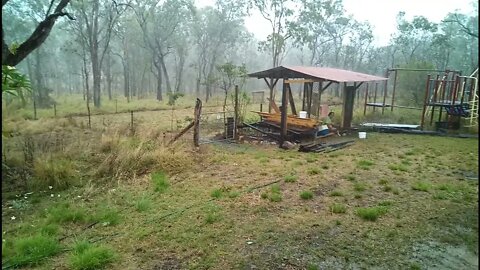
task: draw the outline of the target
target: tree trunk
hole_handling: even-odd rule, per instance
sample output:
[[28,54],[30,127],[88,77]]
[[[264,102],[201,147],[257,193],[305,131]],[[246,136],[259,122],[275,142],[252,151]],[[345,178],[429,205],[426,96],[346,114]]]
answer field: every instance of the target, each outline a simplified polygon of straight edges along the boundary
[[105,72],[107,87],[107,92],[108,94],[109,100],[112,100],[112,82],[113,78],[111,72],[111,57],[110,52],[107,52],[106,59],[107,63],[105,67]]
[[155,61],[154,63],[157,73],[156,71],[157,82],[157,86],[156,97],[158,101],[162,101],[163,100],[162,91],[162,68],[159,62],[160,61]]
[[166,83],[167,93],[171,93],[171,86],[167,69],[165,64],[164,57],[163,55],[160,59],[160,63],[164,74]]

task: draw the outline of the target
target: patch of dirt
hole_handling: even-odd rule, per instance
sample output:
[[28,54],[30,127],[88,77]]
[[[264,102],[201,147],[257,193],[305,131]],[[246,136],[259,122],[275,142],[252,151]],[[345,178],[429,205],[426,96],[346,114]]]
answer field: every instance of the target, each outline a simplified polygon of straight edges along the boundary
[[161,261],[155,262],[152,268],[152,270],[171,270],[184,269],[183,265],[182,267],[182,262],[177,258],[171,257],[167,257],[169,258],[166,258]]

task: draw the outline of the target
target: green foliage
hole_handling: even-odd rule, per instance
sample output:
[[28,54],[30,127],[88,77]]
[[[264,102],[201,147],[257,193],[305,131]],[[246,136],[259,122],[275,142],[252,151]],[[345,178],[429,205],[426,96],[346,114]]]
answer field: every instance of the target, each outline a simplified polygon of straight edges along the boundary
[[184,94],[182,93],[176,92],[178,93],[167,92],[168,100],[167,104],[171,106],[173,106],[177,103],[176,102],[179,98],[184,96]]
[[414,183],[413,182],[412,186],[411,186],[413,190],[421,191],[426,192],[428,192],[431,187],[431,184],[427,182],[422,181],[418,181]]
[[148,211],[151,207],[152,206],[152,202],[151,198],[150,198],[146,196],[142,196],[136,203],[135,206],[137,211],[142,212]]
[[300,198],[304,200],[308,200],[313,198],[313,192],[309,191],[302,191],[300,194]]
[[44,259],[55,255],[60,251],[60,247],[58,242],[53,236],[41,235],[38,235],[29,237],[17,239],[13,241],[12,245],[6,244],[5,252],[2,247],[2,252],[8,262],[4,264],[2,259],[2,265],[4,266],[9,265],[13,266],[36,265],[42,263]]
[[366,185],[363,183],[358,182],[354,183],[354,190],[360,192],[365,191],[366,189]]
[[46,159],[39,159],[35,160],[34,164],[34,168],[35,176],[32,183],[36,188],[41,189],[45,189],[49,186],[53,187],[60,190],[65,189],[75,183],[75,173],[74,164],[69,160],[61,158],[48,158]]
[[360,160],[357,162],[357,166],[362,169],[365,170],[369,170],[372,165],[374,165],[374,162],[370,160]]
[[154,190],[161,193],[165,192],[169,186],[169,184],[167,180],[167,177],[165,173],[161,171],[159,171],[151,174],[151,179],[154,185]]
[[339,196],[343,196],[343,193],[340,191],[332,191],[330,194],[330,196],[335,197]]
[[90,270],[101,269],[105,268],[108,264],[114,261],[117,256],[111,249],[103,246],[96,246],[89,243],[85,241],[80,241],[75,244],[73,253],[70,257],[70,265],[72,269],[79,270]]
[[2,65],[2,94],[6,94],[18,97],[23,101],[25,101],[24,91],[31,92],[31,86],[30,82],[25,75],[19,73],[15,67],[4,65]]
[[222,197],[223,195],[223,191],[220,189],[216,189],[211,192],[211,197],[214,198],[218,199]]

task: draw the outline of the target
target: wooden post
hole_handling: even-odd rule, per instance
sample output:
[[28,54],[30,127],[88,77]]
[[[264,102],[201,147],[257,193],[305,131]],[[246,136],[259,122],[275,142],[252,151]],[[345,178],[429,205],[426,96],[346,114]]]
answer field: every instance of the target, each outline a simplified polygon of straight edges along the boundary
[[[383,92],[383,100],[382,111],[382,115],[384,114],[386,99],[388,92],[388,80],[385,80]],[[386,78],[388,78],[390,73],[389,69],[387,69],[386,74]],[[392,101],[392,106],[393,106],[393,99]],[[393,108],[393,107],[390,108],[394,109]],[[396,75],[396,70],[395,73]],[[392,96],[393,98],[393,93]]]
[[306,107],[306,93],[308,90],[307,91],[308,87],[308,83],[306,82],[304,82],[303,92],[302,105],[302,111],[305,111]]
[[88,99],[87,97],[87,105],[88,121],[88,128],[91,128],[91,113]]
[[432,107],[430,121],[430,125],[432,125],[434,116],[435,106],[436,105],[432,105],[437,102],[437,98],[439,82],[440,75],[437,74],[436,79],[434,85],[434,90],[433,99],[431,107]]
[[260,103],[260,112],[263,112],[263,103]]
[[307,113],[309,119],[311,116],[312,105],[313,97],[313,87],[314,83],[312,82],[311,81],[308,85],[307,91],[308,95],[307,100]]
[[424,101],[422,113],[421,124],[421,128],[423,131],[424,126],[425,116],[427,106],[427,102],[429,91],[430,86],[431,76],[432,75],[428,74],[427,79],[426,88],[424,97]]
[[369,83],[367,83],[366,86],[365,92],[365,96],[364,111],[364,115],[366,115],[367,101],[368,93]]
[[199,125],[200,121],[202,104],[201,100],[197,98],[195,107],[194,112],[194,136],[193,134],[194,145],[195,147],[199,147]]
[[237,135],[238,129],[239,113],[238,102],[238,98],[239,92],[238,85],[235,85],[235,91],[234,108],[234,139],[237,140],[238,138],[238,133]]
[[53,104],[54,112],[54,117],[58,116],[57,115],[56,103]]
[[[317,120],[321,119],[320,118],[321,112],[321,98],[323,83],[323,81],[321,81],[317,84],[319,84],[318,91],[318,99],[317,116]],[[312,86],[312,90],[313,92],[313,88]]]
[[133,114],[133,110],[130,111],[131,119],[131,131],[133,135],[134,129],[134,123]]
[[398,70],[395,70],[394,80],[392,93],[391,110],[392,111],[393,111],[394,105],[395,96],[396,90]]
[[374,97],[374,102],[373,111],[374,113],[376,108],[375,104],[376,106],[376,101],[378,86],[378,82],[375,82],[375,86]]
[[347,86],[345,82],[343,92],[343,103],[342,116],[343,114],[342,121],[342,128],[347,129],[351,127],[351,123],[353,116],[354,103],[355,95],[355,90],[356,92],[355,86]]
[[288,87],[289,101],[291,108],[292,114],[297,115],[297,113],[295,105],[293,96],[290,84],[289,82]]
[[118,101],[116,97],[115,102],[115,113],[118,113]]
[[35,98],[33,98],[33,104],[34,116],[34,120],[37,120],[37,111]]
[[284,81],[288,80],[288,78],[284,78],[283,80],[282,97],[281,119],[281,131],[280,142],[279,146],[282,147],[283,143],[286,141],[287,135],[287,116],[288,96],[287,90],[288,84]]

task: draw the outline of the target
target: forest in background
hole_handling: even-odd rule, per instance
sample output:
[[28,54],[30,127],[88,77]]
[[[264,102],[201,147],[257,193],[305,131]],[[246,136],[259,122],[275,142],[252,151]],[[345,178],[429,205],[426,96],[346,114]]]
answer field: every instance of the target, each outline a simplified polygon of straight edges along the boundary
[[[403,11],[397,14],[397,29],[387,46],[376,46],[371,26],[368,22],[358,21],[344,10],[341,0],[254,0],[247,2],[228,0],[217,0],[215,5],[199,8],[190,0],[133,0],[117,1],[105,0],[21,1],[2,1],[2,30],[3,40],[9,51],[2,50],[2,56],[14,53],[40,23],[53,15],[57,15],[55,24],[45,42],[15,66],[30,79],[37,107],[49,109],[60,95],[80,94],[96,107],[102,107],[102,101],[123,97],[127,99],[153,99],[162,100],[176,94],[185,94],[201,97],[207,104],[213,95],[230,91],[233,86],[230,79],[251,72],[282,65],[327,66],[383,76],[387,67],[412,67],[459,70],[468,76],[478,65],[478,3],[472,2],[472,14],[449,13],[440,23],[435,23],[422,16],[415,16],[409,20]],[[271,34],[259,41],[247,30],[244,23],[255,8],[271,26]],[[266,89],[264,82],[259,80],[244,80],[244,90],[250,91]],[[59,5],[65,5],[60,15],[54,13]],[[340,91],[333,89],[331,94],[338,96]],[[3,65],[7,64],[8,57],[2,57]]]

